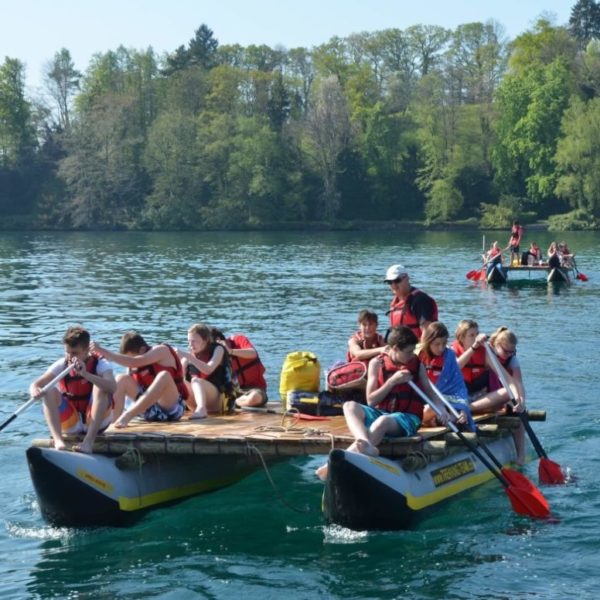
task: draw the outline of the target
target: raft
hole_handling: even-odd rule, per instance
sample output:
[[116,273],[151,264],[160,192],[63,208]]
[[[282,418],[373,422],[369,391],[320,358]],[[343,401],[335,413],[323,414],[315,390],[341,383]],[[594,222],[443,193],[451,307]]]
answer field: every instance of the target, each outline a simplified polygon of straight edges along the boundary
[[[126,525],[136,520],[148,510],[200,494],[224,488],[269,465],[298,456],[330,454],[331,478],[327,481],[325,513],[328,520],[350,525],[367,523],[362,516],[354,523],[353,511],[342,507],[353,506],[355,490],[346,484],[351,469],[373,483],[373,491],[388,483],[381,472],[396,473],[413,457],[426,457],[427,466],[406,476],[407,489],[393,488],[400,513],[411,513],[444,499],[448,492],[415,492],[413,479],[426,475],[431,480],[433,467],[457,469],[471,461],[460,443],[458,447],[464,456],[456,457],[457,438],[443,427],[423,429],[415,437],[386,439],[380,446],[381,458],[375,459],[344,452],[353,440],[341,415],[321,421],[306,421],[276,409],[208,417],[200,421],[184,419],[174,423],[149,423],[132,421],[129,427],[100,434],[95,440],[93,455],[54,450],[49,439],[34,440],[26,452],[30,472],[42,515],[51,524],[62,526]],[[499,435],[503,460],[511,460],[512,450],[505,433],[520,422],[516,417],[487,416],[480,418],[487,435]],[[469,484],[460,478],[452,487],[458,493],[489,479],[474,462],[474,478],[468,472]],[[415,504],[411,498],[416,495],[428,498]],[[68,444],[79,442],[75,436],[66,440]],[[459,467],[450,467],[458,461]]]
[[571,276],[574,276],[575,272],[573,268],[569,268],[561,267],[551,268],[546,265],[525,265],[503,266],[496,264],[489,268],[486,275],[486,282],[496,284],[508,282],[509,274],[511,279],[515,279],[518,274],[520,280],[526,275],[529,279],[540,274],[545,275],[548,283],[571,283]]

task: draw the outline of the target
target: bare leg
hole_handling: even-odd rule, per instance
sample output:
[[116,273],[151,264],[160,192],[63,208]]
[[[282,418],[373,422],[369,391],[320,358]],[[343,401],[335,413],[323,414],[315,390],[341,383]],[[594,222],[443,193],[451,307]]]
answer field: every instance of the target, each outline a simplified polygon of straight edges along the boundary
[[259,389],[252,389],[247,391],[236,399],[236,405],[240,407],[245,406],[262,406],[264,403],[264,392]]
[[143,413],[151,406],[157,403],[166,410],[172,409],[179,399],[179,393],[175,384],[170,374],[165,371],[161,371],[148,388],[137,400],[134,405],[122,414],[112,425],[116,428],[121,428],[126,427],[133,417]]
[[113,396],[114,402],[113,421],[119,418],[123,412],[125,404],[125,398],[128,397],[135,401],[139,390],[138,385],[131,375],[124,374],[120,374],[116,376],[117,388]]
[[55,449],[60,450],[66,450],[66,445],[62,437],[59,407],[62,399],[60,393],[56,388],[52,388],[43,396],[43,410],[54,444]]
[[195,411],[190,415],[190,419],[201,419],[207,417],[209,412],[217,412],[219,409],[219,401],[220,397],[219,390],[209,381],[198,378],[193,378],[191,384],[192,391],[195,402]]
[[478,414],[495,412],[501,409],[508,401],[509,397],[505,389],[501,387],[501,389],[491,392],[480,398],[472,402],[470,406],[472,414]]
[[73,450],[89,454],[93,453],[93,445],[99,429],[106,415],[109,405],[109,398],[107,393],[94,386],[93,391],[91,414],[90,422],[88,424],[87,431],[82,443],[73,446]]

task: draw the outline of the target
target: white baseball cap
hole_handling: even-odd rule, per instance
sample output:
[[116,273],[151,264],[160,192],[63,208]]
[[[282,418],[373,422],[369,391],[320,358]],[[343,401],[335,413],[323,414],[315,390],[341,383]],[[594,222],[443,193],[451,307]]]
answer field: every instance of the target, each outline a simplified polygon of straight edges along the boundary
[[400,264],[396,264],[389,267],[387,270],[385,277],[384,282],[387,283],[391,282],[403,277],[408,276],[408,272],[404,266]]

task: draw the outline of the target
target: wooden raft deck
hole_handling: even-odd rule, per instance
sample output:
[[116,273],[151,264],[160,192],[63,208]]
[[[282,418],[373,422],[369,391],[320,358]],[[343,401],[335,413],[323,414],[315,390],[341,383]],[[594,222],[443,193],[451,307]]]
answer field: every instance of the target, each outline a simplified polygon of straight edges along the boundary
[[[330,417],[324,421],[303,420],[291,415],[275,414],[271,411],[262,413],[254,412],[241,412],[231,415],[213,416],[200,420],[190,420],[186,417],[175,423],[150,423],[133,421],[126,429],[110,430],[98,436],[94,445],[94,453],[120,455],[134,448],[143,454],[220,455],[228,454],[245,455],[257,451],[267,457],[288,457],[317,454],[328,454],[332,448],[345,449],[354,440],[348,430],[343,416]],[[459,438],[444,427],[422,428],[416,437],[385,439],[380,446],[381,455],[391,457],[402,457],[419,452],[428,455],[444,456],[450,452],[452,446],[463,445]],[[512,416],[484,415],[475,418],[480,423],[481,435],[502,435],[502,429],[512,429],[519,426],[519,418]],[[33,447],[51,447],[50,439],[37,439],[32,442]],[[540,411],[530,411],[530,420],[545,420],[545,413]],[[80,438],[71,436],[66,442],[76,443]],[[475,439],[475,434],[467,433],[470,438]]]

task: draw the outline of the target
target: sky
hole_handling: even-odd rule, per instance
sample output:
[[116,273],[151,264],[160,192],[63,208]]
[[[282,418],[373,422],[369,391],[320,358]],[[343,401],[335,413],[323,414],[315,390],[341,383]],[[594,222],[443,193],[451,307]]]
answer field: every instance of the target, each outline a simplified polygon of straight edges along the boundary
[[574,0],[293,0],[137,0],[0,0],[0,63],[8,56],[25,62],[28,92],[36,92],[42,85],[44,67],[61,48],[68,48],[78,70],[85,71],[93,54],[115,49],[120,45],[130,48],[144,49],[150,46],[159,54],[172,51],[192,38],[196,29],[203,23],[209,27],[220,44],[260,45],[309,48],[326,42],[333,36],[344,37],[352,33],[393,28],[405,29],[416,24],[437,25],[452,29],[461,24],[492,19],[503,25],[509,38],[513,38],[531,27],[540,15],[552,16],[556,25],[567,24]]

